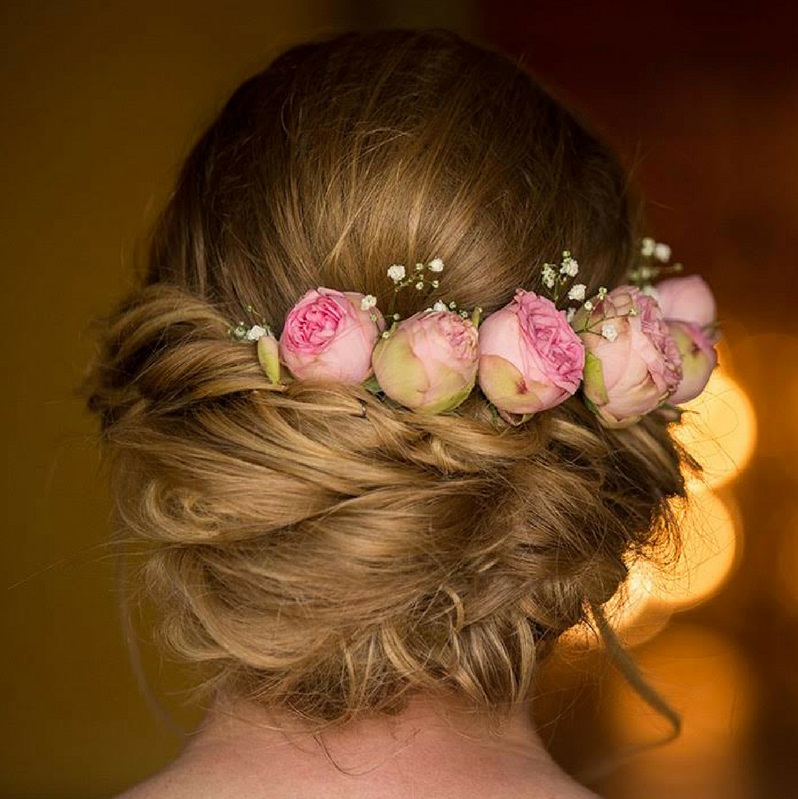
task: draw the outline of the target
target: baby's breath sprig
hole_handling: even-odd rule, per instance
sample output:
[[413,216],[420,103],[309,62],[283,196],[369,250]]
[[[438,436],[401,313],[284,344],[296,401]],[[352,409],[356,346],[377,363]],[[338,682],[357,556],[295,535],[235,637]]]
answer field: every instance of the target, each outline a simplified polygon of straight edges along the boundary
[[426,285],[437,289],[441,283],[437,277],[430,277],[424,274],[426,269],[434,275],[443,271],[444,263],[441,258],[436,257],[426,264],[420,262],[416,263],[413,270],[409,272],[403,264],[394,264],[387,270],[387,274],[394,282],[394,292],[391,298],[390,306],[385,318],[392,322],[392,328],[382,333],[386,339],[395,325],[401,318],[400,314],[395,312],[395,305],[398,292],[411,284],[419,291],[423,290]]
[[262,337],[266,335],[273,335],[271,327],[267,322],[264,316],[254,309],[252,305],[247,305],[245,311],[252,317],[260,321],[255,324],[248,324],[240,319],[236,325],[228,330],[230,337],[237,341],[250,341],[255,342]]
[[[560,264],[544,263],[541,270],[543,284],[549,291],[550,297],[555,304],[559,301],[561,289],[575,278],[579,271],[579,264],[573,257],[570,251],[564,250],[562,254],[562,260]],[[572,284],[568,292],[568,299],[580,301],[584,300],[586,287],[582,284]]]
[[461,318],[466,319],[470,316],[471,322],[474,326],[478,327],[483,309],[481,306],[475,306],[471,313],[466,310],[458,308],[458,304],[453,300],[448,303],[438,300],[432,306],[425,309],[425,311],[448,311],[457,313]]
[[[587,313],[581,315],[583,320],[591,319],[594,311],[603,312],[602,306],[602,302],[607,293],[606,287],[600,287],[599,292],[595,297],[584,301],[581,305],[574,307],[569,307],[566,311],[566,321],[573,326],[574,321],[577,314],[583,311]],[[583,327],[579,328],[573,327],[577,333],[586,332],[592,332],[586,323]]]
[[572,308],[567,311],[567,320],[578,334],[591,333],[601,336],[610,342],[615,341],[619,334],[615,320],[627,317],[634,317],[638,315],[638,310],[633,305],[624,313],[613,312],[611,316],[607,315],[607,308],[602,304],[608,293],[608,288],[601,286],[594,298],[586,301],[578,308]]
[[665,274],[677,273],[682,271],[683,265],[678,262],[670,264],[671,252],[670,246],[664,243],[655,241],[652,237],[645,237],[641,240],[639,264],[628,272],[629,280],[640,289],[647,292],[653,280],[658,278]]

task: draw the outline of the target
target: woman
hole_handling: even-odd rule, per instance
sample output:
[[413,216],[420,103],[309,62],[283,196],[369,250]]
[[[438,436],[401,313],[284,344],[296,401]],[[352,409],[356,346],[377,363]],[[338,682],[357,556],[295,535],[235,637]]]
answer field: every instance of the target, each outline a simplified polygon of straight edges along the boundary
[[590,616],[603,627],[600,608],[624,582],[627,559],[675,532],[667,500],[684,495],[681,454],[669,433],[674,404],[700,391],[713,365],[711,295],[703,295],[702,320],[683,312],[684,283],[648,286],[668,255],[648,239],[640,254],[638,212],[616,160],[581,124],[513,63],[443,31],[386,31],[344,36],[291,49],[238,89],[190,155],[154,235],[145,284],[110,317],[92,379],[91,407],[99,412],[123,534],[148,544],[147,585],[164,607],[164,641],[189,662],[205,664],[212,709],[178,761],[125,797],[579,797],[592,795],[558,769],[540,743],[528,714],[535,670],[561,634]]

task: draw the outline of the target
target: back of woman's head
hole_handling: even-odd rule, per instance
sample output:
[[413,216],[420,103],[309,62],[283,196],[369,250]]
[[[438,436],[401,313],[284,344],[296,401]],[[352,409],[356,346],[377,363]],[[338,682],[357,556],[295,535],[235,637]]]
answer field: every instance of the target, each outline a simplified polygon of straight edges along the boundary
[[91,407],[100,413],[122,532],[149,542],[147,581],[163,605],[165,638],[184,658],[209,665],[211,684],[322,720],[342,720],[370,710],[396,710],[413,690],[457,694],[484,708],[497,709],[528,694],[536,660],[557,637],[614,594],[626,575],[628,560],[671,531],[668,497],[684,493],[678,454],[662,418],[653,413],[625,430],[605,430],[576,398],[514,427],[495,420],[478,390],[453,412],[429,416],[386,404],[360,386],[303,380],[274,392],[251,347],[231,339],[229,329],[250,307],[277,324],[305,291],[318,285],[373,294],[382,306],[393,293],[387,266],[441,257],[447,266],[439,289],[399,293],[396,310],[408,317],[440,298],[490,313],[510,301],[517,287],[540,291],[540,265],[568,248],[579,257],[588,291],[621,283],[633,259],[637,216],[621,169],[603,146],[524,72],[504,58],[444,32],[390,31],[349,35],[292,49],[240,87],[192,151],[153,238],[146,284],[111,315],[92,377]]

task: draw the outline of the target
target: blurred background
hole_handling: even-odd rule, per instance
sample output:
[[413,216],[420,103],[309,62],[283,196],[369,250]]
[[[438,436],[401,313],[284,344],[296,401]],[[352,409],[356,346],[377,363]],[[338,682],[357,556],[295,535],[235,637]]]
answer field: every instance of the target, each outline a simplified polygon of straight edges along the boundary
[[[583,113],[621,153],[647,198],[651,232],[693,271],[705,276],[718,294],[724,333],[720,367],[682,432],[708,470],[684,522],[685,552],[666,577],[638,567],[612,620],[646,674],[683,715],[684,732],[676,742],[642,752],[607,775],[606,768],[620,752],[662,739],[668,728],[626,685],[588,634],[573,633],[541,676],[537,713],[542,733],[561,763],[607,798],[755,799],[798,796],[798,314],[793,293],[798,283],[798,7],[770,1],[730,7],[707,2],[435,2],[229,0],[223,6],[207,1],[8,0],[0,7],[2,76],[2,265],[5,450],[1,573],[4,700],[0,797],[108,797],[161,767],[179,751],[181,737],[155,713],[137,685],[121,630],[116,600],[109,499],[100,475],[91,422],[74,392],[92,348],[89,324],[131,285],[135,256],[188,148],[236,86],[290,44],[358,26],[444,26],[520,58],[560,97]],[[176,724],[190,729],[200,711],[186,699],[187,674],[141,642],[147,678]]]

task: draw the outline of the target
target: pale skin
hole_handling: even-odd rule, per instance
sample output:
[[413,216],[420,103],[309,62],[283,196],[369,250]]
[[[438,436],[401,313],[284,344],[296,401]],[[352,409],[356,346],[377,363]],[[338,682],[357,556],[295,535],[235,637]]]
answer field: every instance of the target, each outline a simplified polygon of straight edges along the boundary
[[285,713],[271,711],[240,700],[233,702],[217,699],[198,731],[192,736],[180,757],[160,773],[116,798],[120,799],[350,799],[599,799],[566,775],[547,753],[530,720],[527,706],[517,706],[497,731],[485,715],[468,712],[456,700],[436,701],[417,696],[402,713],[392,717],[370,718],[327,730],[315,737]]

